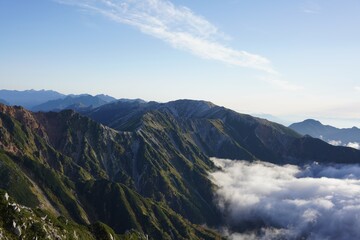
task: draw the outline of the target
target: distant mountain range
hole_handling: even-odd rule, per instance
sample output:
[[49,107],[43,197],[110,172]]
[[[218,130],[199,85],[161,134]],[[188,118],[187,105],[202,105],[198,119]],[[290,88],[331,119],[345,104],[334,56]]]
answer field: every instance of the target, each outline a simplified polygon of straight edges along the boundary
[[[196,239],[222,239],[220,233],[215,230],[228,225],[216,204],[214,191],[217,187],[209,178],[209,172],[217,169],[210,157],[255,161],[260,160],[280,164],[292,163],[303,164],[313,161],[331,163],[360,163],[360,151],[350,148],[333,146],[319,139],[304,136],[285,126],[262,119],[239,113],[206,101],[180,100],[164,103],[122,99],[105,104],[98,107],[83,108],[80,113],[73,110],[65,110],[57,112],[32,112],[20,107],[0,105],[0,190],[0,218],[0,235],[17,240],[23,233],[34,237],[62,235],[57,239]],[[65,106],[77,96],[69,96],[51,106]],[[13,205],[20,209],[22,215],[15,211]],[[85,94],[86,100],[95,98]],[[31,216],[31,220],[21,216]]]
[[360,148],[360,129],[356,127],[348,128],[344,128],[340,129],[329,125],[324,125],[320,122],[316,120],[312,119],[308,119],[302,122],[291,124],[289,127],[294,130],[301,134],[305,135],[309,135],[316,138],[319,138],[330,143],[334,145],[339,145],[352,147],[356,148]]
[[59,111],[67,109],[70,109],[78,111],[84,111],[99,107],[105,104],[116,101],[139,101],[146,102],[140,99],[117,99],[108,95],[100,94],[93,96],[89,94],[85,94],[75,95],[74,94],[66,95],[50,90],[39,90],[41,91],[33,90],[18,91],[16,90],[0,90],[0,103],[7,105],[14,106],[14,105],[21,106],[29,110],[34,111],[41,111],[45,112],[50,111]]
[[23,91],[11,90],[6,90],[2,89],[1,91],[0,89],[0,99],[2,99],[6,101],[9,105],[15,105],[22,106],[28,109],[30,109],[35,106],[43,103],[49,101],[57,99],[64,98],[65,96],[66,95],[50,90],[27,90]]
[[85,95],[71,95],[64,98],[48,101],[42,104],[32,107],[31,111],[60,111],[66,109],[80,110],[87,109],[95,108],[116,100],[116,99],[109,96],[101,95],[92,96],[87,94],[83,94]]

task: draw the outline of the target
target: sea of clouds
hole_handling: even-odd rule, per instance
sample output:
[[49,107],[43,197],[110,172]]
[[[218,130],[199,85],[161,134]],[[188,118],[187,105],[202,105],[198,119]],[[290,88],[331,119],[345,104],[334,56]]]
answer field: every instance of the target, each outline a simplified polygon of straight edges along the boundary
[[227,225],[223,232],[228,235],[230,239],[342,239],[360,239],[360,165],[324,165],[316,163],[303,166],[287,165],[281,166],[259,161],[253,162],[228,160],[212,158],[214,163],[219,166],[219,170],[211,173],[210,177],[217,186],[217,202],[224,215]]

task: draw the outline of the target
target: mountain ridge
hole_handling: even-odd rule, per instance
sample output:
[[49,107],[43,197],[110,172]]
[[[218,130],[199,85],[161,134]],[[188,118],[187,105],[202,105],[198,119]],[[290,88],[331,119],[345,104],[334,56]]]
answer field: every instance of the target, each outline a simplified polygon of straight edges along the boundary
[[11,90],[1,89],[0,92],[0,98],[4,99],[5,101],[9,103],[9,105],[15,105],[22,106],[28,109],[30,109],[35,106],[45,102],[48,101],[58,99],[65,97],[65,95],[55,91],[51,90],[33,90],[35,89],[21,91],[17,90]]
[[27,90],[12,90],[0,89],[0,103],[11,106],[22,106],[27,109],[31,111],[42,111],[46,112],[51,111],[59,111],[67,109],[75,110],[79,112],[83,111],[87,111],[105,104],[116,101],[125,102],[146,102],[141,99],[131,99],[123,98],[117,99],[111,96],[105,94],[101,94],[93,95],[85,93],[86,94],[70,94],[66,95],[53,90],[33,90],[35,89]]
[[[171,210],[166,204],[153,201],[160,198],[153,196],[153,200],[145,198],[134,191],[136,178],[134,174],[133,151],[133,136],[129,133],[121,133],[103,126],[70,110],[57,113],[32,113],[20,107],[9,107],[2,105],[0,109],[1,120],[0,124],[3,135],[1,149],[5,150],[5,156],[0,157],[2,161],[14,162],[15,166],[9,166],[7,171],[10,176],[16,174],[26,179],[28,175],[22,169],[30,169],[32,180],[38,184],[55,209],[78,222],[84,224],[98,220],[104,221],[121,233],[133,228],[149,233],[156,239],[168,239],[171,230],[174,239],[195,238],[199,235],[213,240],[217,235],[200,227],[197,227]],[[33,199],[35,205],[39,199],[24,180],[24,184],[20,186],[21,190],[13,193],[19,200],[29,204],[29,199]],[[169,192],[165,176],[155,177],[154,181],[163,181],[158,183],[161,192]],[[123,222],[119,225],[113,220],[119,213],[122,217],[129,216],[131,220]],[[112,206],[113,211],[104,210],[104,202],[96,201],[102,197],[108,198],[107,206]],[[9,181],[0,187],[10,190],[13,183]],[[98,196],[93,194],[108,188],[112,190]],[[29,196],[25,199],[19,192],[29,192]],[[157,192],[155,187],[148,195]],[[193,208],[190,201],[182,199],[190,204],[189,208]],[[117,169],[121,172],[112,172],[111,169]],[[130,202],[137,202],[137,205],[129,205]],[[113,202],[116,195],[120,200]],[[107,143],[98,143],[106,139]],[[151,218],[144,218],[143,213]],[[70,192],[76,192],[77,197]],[[45,183],[44,175],[48,179]],[[180,233],[179,229],[186,230]],[[165,223],[170,224],[165,228]],[[122,159],[121,163],[116,159]],[[59,132],[51,132],[55,130]],[[143,158],[139,156],[139,160]],[[117,164],[116,168],[113,164]]]
[[[166,118],[170,116],[177,118],[179,126],[176,129],[185,129],[184,132],[196,132],[192,142],[197,144],[208,156],[224,158],[241,159],[244,157],[249,160],[254,159],[261,159],[269,161],[278,161],[281,159],[285,162],[290,161],[295,158],[304,158],[310,154],[304,154],[304,156],[294,156],[294,154],[302,154],[294,149],[296,144],[307,145],[302,147],[310,149],[304,151],[311,151],[311,142],[317,143],[316,139],[308,138],[304,138],[296,132],[282,125],[248,115],[239,113],[204,101],[188,100],[178,100],[167,103],[160,103],[152,102],[139,104],[113,103],[108,104],[83,114],[114,129],[128,131],[126,130],[136,131],[146,122],[143,116],[156,115],[160,118]],[[227,144],[221,144],[218,142],[209,145],[212,141],[206,132],[200,130],[204,126],[208,126],[208,130],[212,129],[213,134],[217,134],[218,140],[222,139]],[[328,156],[330,161],[341,161],[340,159],[336,159],[332,156]],[[358,157],[355,153],[351,161],[357,161]],[[228,154],[224,151],[218,150],[222,147],[226,147]],[[316,158],[321,155],[316,155],[311,158]],[[219,149],[216,151],[211,151],[211,149]],[[345,151],[352,155],[350,151]],[[213,155],[217,152],[217,156]]]
[[[36,106],[32,107],[31,111],[59,111],[67,109],[79,110],[89,108],[89,109],[101,106],[102,105],[106,104],[112,101],[115,101],[116,99],[111,97],[101,96],[98,95],[94,96],[87,94],[82,94],[84,95],[67,96],[63,98],[54,100],[51,100]],[[108,100],[103,100],[106,99]]]
[[288,127],[304,135],[306,134],[316,138],[319,138],[325,141],[329,142],[338,143],[338,145],[348,145],[351,143],[360,143],[360,129],[356,127],[348,128],[338,128],[328,125],[324,125],[319,121],[312,119],[308,119],[301,122],[292,124]]

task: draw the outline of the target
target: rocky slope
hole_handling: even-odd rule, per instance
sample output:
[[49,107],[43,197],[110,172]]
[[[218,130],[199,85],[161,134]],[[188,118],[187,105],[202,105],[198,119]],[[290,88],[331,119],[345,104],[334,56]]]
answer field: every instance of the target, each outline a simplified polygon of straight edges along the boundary
[[[55,215],[61,215],[80,224],[89,224],[98,221],[104,222],[114,229],[116,233],[123,234],[131,229],[149,235],[151,239],[214,239],[219,237],[216,233],[199,226],[193,224],[178,214],[188,212],[196,220],[201,221],[205,217],[200,215],[199,220],[195,217],[201,206],[194,204],[187,206],[181,202],[174,204],[171,199],[181,200],[185,203],[191,203],[187,196],[194,192],[187,190],[187,195],[178,197],[174,189],[171,191],[169,183],[165,177],[167,173],[151,171],[151,175],[146,176],[149,183],[153,185],[145,195],[145,187],[140,180],[139,166],[149,159],[149,150],[135,132],[119,132],[103,126],[72,111],[66,111],[58,113],[31,113],[20,107],[8,107],[0,104],[0,165],[0,188],[5,189],[21,204],[34,208],[39,206]],[[173,204],[184,208],[179,208],[177,213],[168,206]],[[198,192],[195,198],[204,201]],[[149,169],[153,168],[150,163],[146,163]],[[170,197],[164,197],[168,192]]]
[[4,240],[17,239],[53,239],[58,240],[73,239],[96,240],[94,239],[110,240],[131,239],[146,240],[148,236],[136,231],[129,231],[122,235],[118,235],[110,228],[106,225],[100,222],[97,222],[86,226],[77,224],[70,220],[62,216],[57,217],[50,213],[39,208],[33,209],[30,208],[17,203],[11,198],[7,192],[0,190],[0,239]]
[[223,158],[252,160],[257,159],[270,162],[281,163],[308,161],[347,162],[360,162],[360,152],[352,149],[344,148],[337,148],[310,137],[301,135],[291,129],[275,123],[248,115],[238,113],[226,108],[217,106],[211,103],[202,101],[179,100],[163,104],[154,102],[144,103],[116,103],[105,105],[87,113],[87,116],[112,128],[123,131],[136,131],[156,149],[156,145],[165,143],[172,146],[160,146],[162,150],[172,148],[171,152],[186,153],[193,151],[197,151],[208,156]]

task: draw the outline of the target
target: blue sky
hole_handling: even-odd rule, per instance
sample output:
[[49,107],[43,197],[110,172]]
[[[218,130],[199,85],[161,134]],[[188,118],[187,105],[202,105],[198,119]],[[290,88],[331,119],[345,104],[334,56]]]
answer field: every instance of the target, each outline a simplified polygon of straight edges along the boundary
[[356,0],[318,0],[300,1],[278,0],[270,1],[220,0],[197,1],[183,0],[38,0],[34,1],[14,0],[1,0],[0,5],[0,88],[11,89],[51,89],[66,93],[104,93],[120,98],[142,98],[146,100],[166,101],[183,98],[208,100],[241,112],[271,114],[290,121],[296,121],[311,117],[339,126],[360,126],[360,14],[360,2]]

